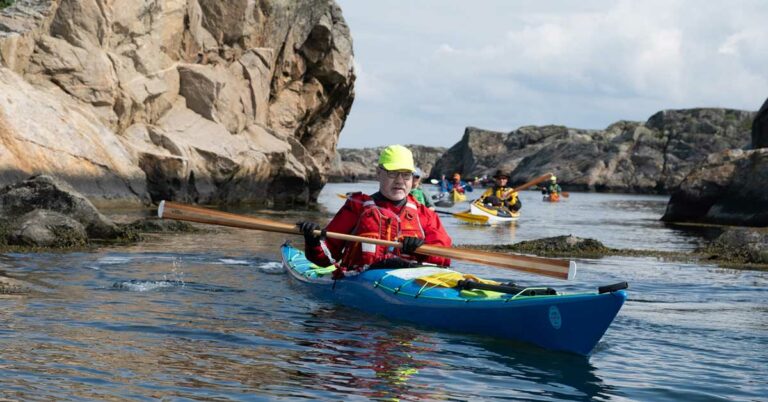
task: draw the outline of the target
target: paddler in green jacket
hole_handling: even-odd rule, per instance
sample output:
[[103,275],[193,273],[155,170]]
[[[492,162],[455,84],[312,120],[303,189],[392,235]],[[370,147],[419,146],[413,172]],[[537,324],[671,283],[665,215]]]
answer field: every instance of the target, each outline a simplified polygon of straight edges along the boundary
[[420,179],[422,175],[421,169],[417,167],[413,175],[413,186],[410,193],[417,201],[432,210],[436,210],[430,198],[423,189],[420,185],[421,184]]
[[557,182],[557,177],[553,175],[550,178],[550,183],[547,185],[541,188],[542,194],[559,199],[561,192],[562,194],[562,189]]

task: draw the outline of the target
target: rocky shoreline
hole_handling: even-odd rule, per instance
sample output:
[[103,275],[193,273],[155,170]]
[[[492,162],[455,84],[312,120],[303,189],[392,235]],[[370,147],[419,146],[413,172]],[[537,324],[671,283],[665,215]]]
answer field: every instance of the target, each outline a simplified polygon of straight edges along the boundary
[[598,259],[611,256],[652,257],[668,260],[711,264],[726,268],[756,270],[768,270],[768,229],[732,228],[725,228],[722,234],[705,246],[698,249],[693,252],[672,252],[655,250],[617,249],[607,247],[597,240],[580,238],[572,236],[561,236],[502,245],[461,245],[460,247],[498,252],[516,253],[559,258],[581,258]]
[[[703,108],[659,111],[643,123],[620,121],[603,130],[584,130],[558,126],[528,126],[506,133],[467,127],[461,140],[435,159],[437,149],[425,154],[420,147],[414,157],[424,166],[432,166],[426,179],[459,173],[464,177],[492,176],[497,169],[509,172],[511,185],[519,185],[547,172],[555,173],[564,191],[577,191],[672,194],[662,221],[676,223],[691,222],[758,227],[768,227],[768,144],[768,99],[758,112],[727,109]],[[373,178],[377,148],[345,149],[338,157],[333,171],[343,182],[345,177]]]
[[[205,231],[196,225],[178,221],[147,218],[124,224],[118,224],[103,215],[83,196],[65,182],[49,176],[41,175],[0,189],[0,254],[11,252],[69,252],[83,250],[93,250],[105,245],[132,244],[142,241],[144,233],[171,233]],[[506,253],[529,254],[548,257],[597,259],[610,256],[654,257],[669,260],[697,262],[739,269],[768,270],[768,229],[736,227],[723,229],[720,236],[694,252],[668,252],[649,250],[613,249],[594,239],[586,239],[569,236],[562,236],[501,245],[467,245],[463,247]],[[21,279],[10,277],[0,270],[0,295],[14,295],[29,294],[36,286]]]

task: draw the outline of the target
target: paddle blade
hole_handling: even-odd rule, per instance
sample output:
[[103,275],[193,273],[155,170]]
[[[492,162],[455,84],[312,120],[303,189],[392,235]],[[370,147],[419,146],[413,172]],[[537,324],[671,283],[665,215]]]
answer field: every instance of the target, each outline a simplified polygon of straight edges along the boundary
[[436,185],[440,182],[436,179],[431,179],[430,182],[432,184]]
[[569,193],[567,192],[561,192],[561,196],[565,198],[568,198],[569,197]]
[[478,215],[467,212],[460,212],[451,214],[458,219],[472,223],[481,224],[487,224],[489,220],[489,217],[482,215]]
[[337,192],[336,196],[342,199],[347,199],[347,195],[346,194],[338,193]]

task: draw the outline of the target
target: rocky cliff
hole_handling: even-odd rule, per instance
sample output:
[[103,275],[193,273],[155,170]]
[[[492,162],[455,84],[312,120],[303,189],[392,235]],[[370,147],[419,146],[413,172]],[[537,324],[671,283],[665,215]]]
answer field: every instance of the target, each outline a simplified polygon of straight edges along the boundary
[[242,202],[307,204],[314,200],[325,182],[339,136],[354,99],[351,36],[338,6],[331,0],[231,0],[110,1],[106,0],[20,0],[0,11],[0,185],[16,182],[33,174],[45,173],[58,176],[94,201],[123,201],[135,204],[166,199],[212,203]]
[[[329,181],[343,182],[347,181],[364,180],[375,180],[376,168],[380,152],[385,147],[377,147],[375,148],[364,148],[360,149],[342,148],[338,149],[337,155],[335,159],[329,174]],[[431,171],[435,163],[445,152],[447,148],[441,147],[432,147],[420,145],[406,145],[413,153],[416,164],[426,175]]]
[[752,142],[749,150],[727,150],[711,154],[690,172],[673,192],[662,220],[670,222],[699,222],[745,226],[768,227],[768,99],[756,115],[752,127]]
[[511,172],[511,182],[519,184],[546,172],[554,172],[564,187],[574,190],[650,193],[667,193],[676,188],[689,172],[712,153],[749,146],[754,112],[726,109],[663,110],[650,117],[645,123],[622,121],[613,124],[604,130],[585,130],[556,126],[527,126],[508,133],[495,132],[469,127],[460,142],[451,147],[432,169],[431,177],[457,172],[470,176],[490,175],[498,168]]
[[768,147],[768,100],[767,98],[761,107],[753,123],[752,132],[752,140],[753,148],[755,149]]

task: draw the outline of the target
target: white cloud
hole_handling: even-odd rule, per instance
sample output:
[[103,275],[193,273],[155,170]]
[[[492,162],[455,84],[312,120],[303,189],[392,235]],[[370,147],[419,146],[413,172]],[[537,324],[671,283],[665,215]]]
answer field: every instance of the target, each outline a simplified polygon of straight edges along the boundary
[[[342,146],[381,145],[393,140],[450,146],[459,139],[467,125],[504,131],[530,124],[562,124],[574,127],[601,128],[620,119],[643,120],[660,109],[715,106],[756,110],[768,94],[768,79],[765,68],[768,63],[768,4],[763,1],[743,1],[736,3],[721,1],[613,1],[549,2],[488,0],[472,3],[451,0],[410,2],[406,1],[366,2],[340,0],[341,8],[350,25],[357,57],[366,69],[361,80],[360,104],[356,103],[341,139]],[[378,124],[368,125],[381,133],[369,138],[356,129],[366,107],[378,107],[376,115],[365,113],[366,118],[381,118]],[[408,128],[419,122],[421,141],[414,141]],[[441,127],[430,133],[429,126]]]
[[354,68],[356,76],[355,87],[355,92],[358,99],[370,100],[373,101],[386,99],[388,90],[391,86],[376,73],[368,73],[367,69],[363,67],[363,65],[356,60],[354,62]]

